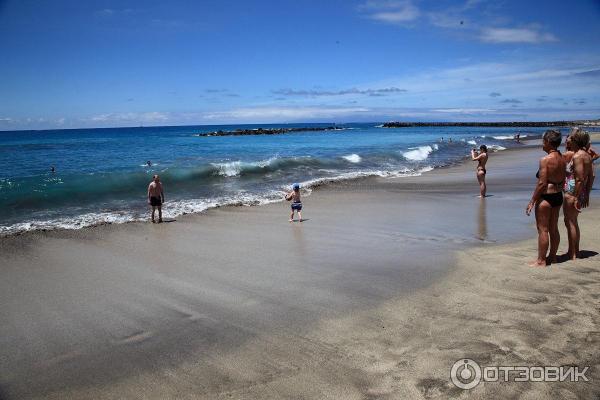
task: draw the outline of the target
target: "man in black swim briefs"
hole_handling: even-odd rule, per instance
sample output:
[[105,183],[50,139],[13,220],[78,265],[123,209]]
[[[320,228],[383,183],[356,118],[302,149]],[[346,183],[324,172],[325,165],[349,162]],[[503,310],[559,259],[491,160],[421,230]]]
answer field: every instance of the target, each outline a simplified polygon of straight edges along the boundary
[[162,205],[164,202],[164,193],[162,184],[158,175],[153,175],[153,181],[149,184],[147,196],[148,196],[148,203],[152,208],[151,220],[154,224],[155,220],[155,214],[156,208],[158,208],[159,216],[158,222],[161,223],[163,222],[162,217]]

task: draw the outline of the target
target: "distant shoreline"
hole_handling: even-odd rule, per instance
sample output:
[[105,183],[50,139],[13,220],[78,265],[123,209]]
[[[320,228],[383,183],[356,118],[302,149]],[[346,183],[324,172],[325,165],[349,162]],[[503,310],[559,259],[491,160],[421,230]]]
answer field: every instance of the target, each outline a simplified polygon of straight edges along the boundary
[[224,136],[237,136],[260,135],[276,135],[294,132],[317,131],[323,131],[342,130],[344,129],[333,126],[328,126],[326,127],[304,127],[282,128],[266,128],[244,129],[239,129],[226,131],[222,130],[196,134],[195,136],[201,137]]
[[551,121],[529,122],[398,122],[396,121],[384,123],[382,126],[386,128],[423,127],[553,127],[576,126],[600,126],[600,120],[584,121]]

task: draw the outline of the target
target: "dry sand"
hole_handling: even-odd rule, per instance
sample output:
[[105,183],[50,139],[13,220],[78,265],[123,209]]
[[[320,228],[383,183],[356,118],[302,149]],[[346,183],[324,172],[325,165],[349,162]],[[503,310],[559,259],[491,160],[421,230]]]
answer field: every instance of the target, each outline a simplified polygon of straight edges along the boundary
[[[488,178],[492,197],[477,200],[472,164],[437,170],[420,177],[389,180],[373,179],[330,185],[305,198],[305,223],[287,224],[287,203],[251,208],[226,208],[160,225],[138,224],[100,227],[78,231],[29,234],[0,240],[3,262],[0,273],[0,398],[110,399],[125,398],[355,399],[450,398],[598,398],[600,392],[600,260],[598,250],[600,211],[595,205],[582,214],[582,246],[588,258],[536,270],[525,265],[536,255],[533,221],[522,214],[533,187],[539,149],[525,148],[492,155]],[[466,356],[484,365],[568,365],[591,366],[587,383],[483,383],[468,392],[454,387],[449,379],[451,364]],[[561,252],[565,250],[566,236],[562,228]]]

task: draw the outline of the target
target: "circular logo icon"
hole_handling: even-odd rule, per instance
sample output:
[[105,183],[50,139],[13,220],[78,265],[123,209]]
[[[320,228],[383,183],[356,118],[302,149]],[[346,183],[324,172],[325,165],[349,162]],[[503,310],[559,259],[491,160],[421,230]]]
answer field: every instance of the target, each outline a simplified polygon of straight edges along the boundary
[[455,362],[452,367],[450,375],[452,383],[459,388],[466,390],[472,389],[478,385],[482,378],[482,373],[480,365],[471,359],[462,359]]

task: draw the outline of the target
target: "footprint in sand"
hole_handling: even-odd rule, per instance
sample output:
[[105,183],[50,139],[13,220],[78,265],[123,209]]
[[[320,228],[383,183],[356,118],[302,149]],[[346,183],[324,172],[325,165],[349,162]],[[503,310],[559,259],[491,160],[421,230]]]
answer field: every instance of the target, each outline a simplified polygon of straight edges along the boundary
[[133,344],[140,343],[151,338],[153,336],[152,332],[148,331],[141,331],[125,337],[117,341],[117,344]]

